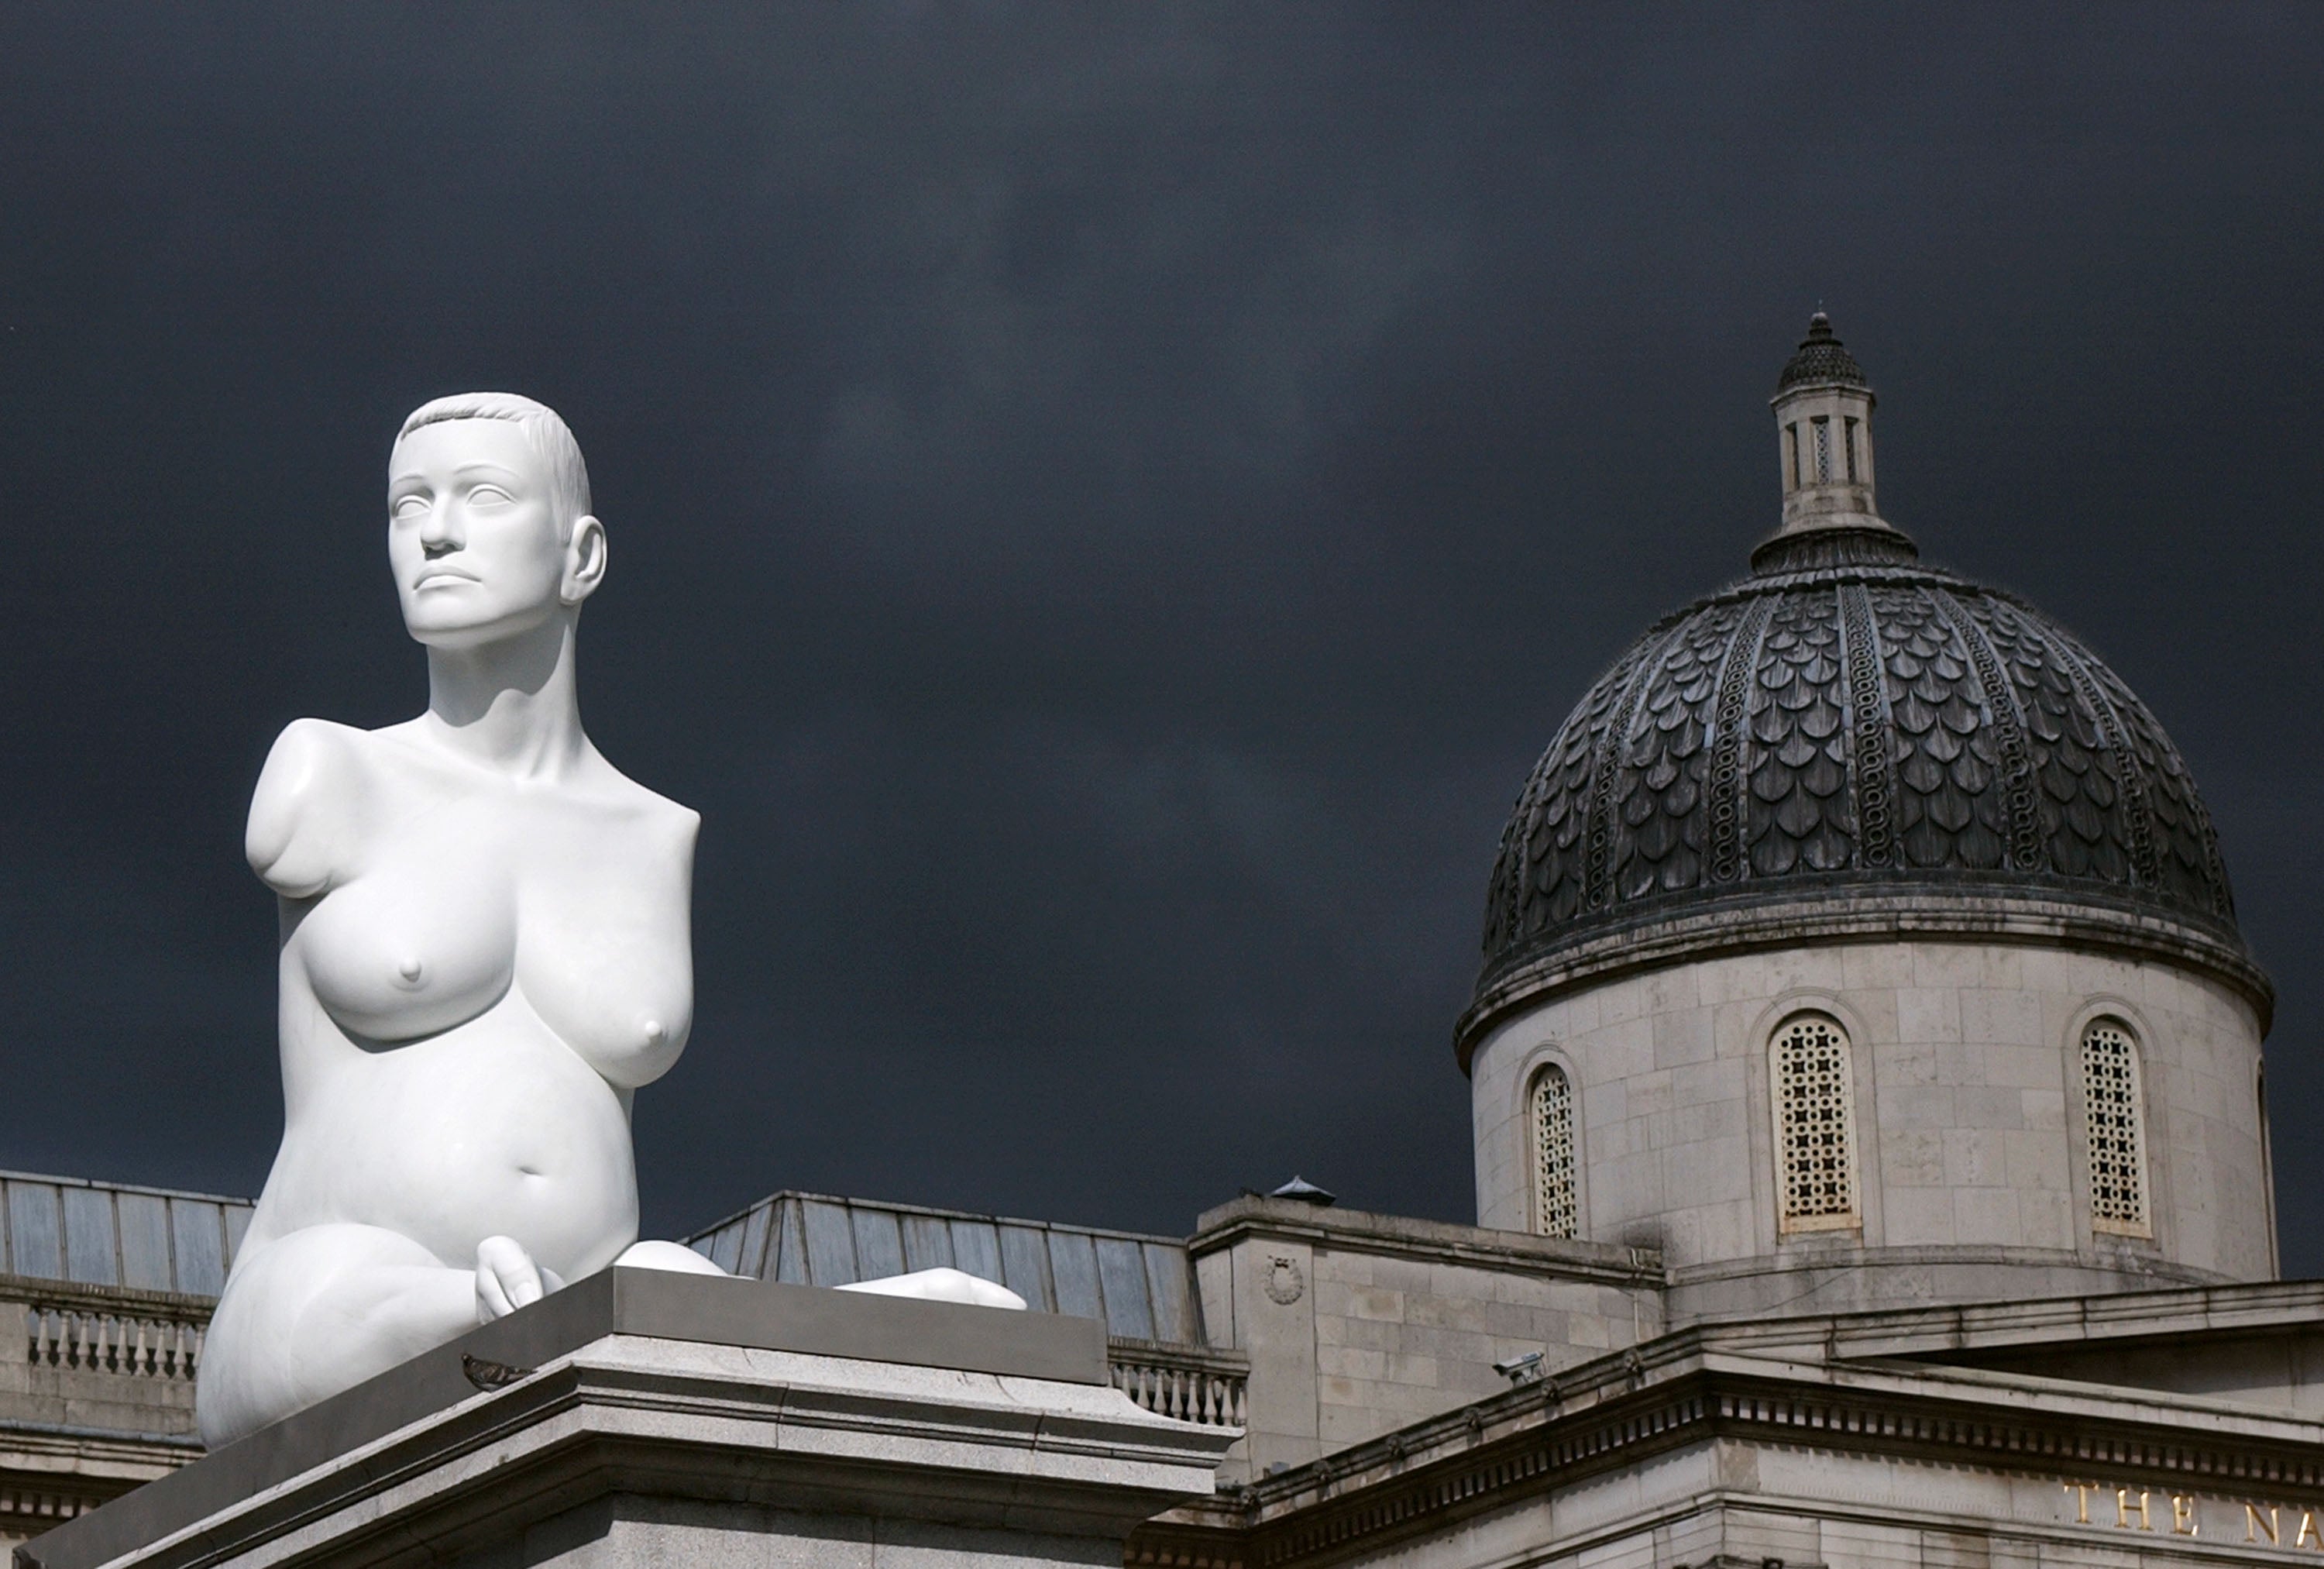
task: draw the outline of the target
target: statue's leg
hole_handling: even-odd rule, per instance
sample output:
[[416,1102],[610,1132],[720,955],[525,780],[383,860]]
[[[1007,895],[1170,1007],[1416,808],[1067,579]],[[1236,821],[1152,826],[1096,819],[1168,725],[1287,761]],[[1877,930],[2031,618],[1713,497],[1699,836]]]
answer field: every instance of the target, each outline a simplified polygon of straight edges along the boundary
[[[1020,1296],[997,1284],[951,1268],[936,1268],[837,1288],[844,1290],[1023,1310],[1028,1306]],[[728,1272],[693,1251],[673,1241],[646,1241],[633,1244],[615,1260],[617,1267],[656,1269],[683,1272],[724,1276]]]
[[614,1260],[616,1268],[649,1269],[677,1272],[724,1276],[729,1273],[694,1250],[672,1241],[649,1240],[633,1243]]
[[477,1286],[474,1269],[448,1267],[415,1241],[380,1228],[344,1223],[302,1229],[244,1250],[238,1257],[207,1335],[198,1376],[197,1415],[204,1441],[213,1449],[374,1376],[476,1325]]
[[835,1288],[841,1290],[1020,1310],[1028,1306],[1023,1297],[1001,1286],[951,1267],[938,1267]]

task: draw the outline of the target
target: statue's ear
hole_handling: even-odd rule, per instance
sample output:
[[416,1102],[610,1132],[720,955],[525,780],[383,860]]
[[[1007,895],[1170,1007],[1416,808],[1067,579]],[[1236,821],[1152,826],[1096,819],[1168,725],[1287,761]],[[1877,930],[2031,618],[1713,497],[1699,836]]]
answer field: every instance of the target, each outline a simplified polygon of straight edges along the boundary
[[586,515],[575,521],[567,548],[559,600],[568,606],[577,605],[597,588],[603,579],[606,565],[606,538],[603,525],[594,515]]

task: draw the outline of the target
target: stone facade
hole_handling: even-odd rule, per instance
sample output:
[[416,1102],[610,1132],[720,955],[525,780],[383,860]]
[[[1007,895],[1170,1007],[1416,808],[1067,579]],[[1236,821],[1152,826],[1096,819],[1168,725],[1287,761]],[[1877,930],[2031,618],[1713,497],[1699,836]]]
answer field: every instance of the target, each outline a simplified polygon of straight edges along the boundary
[[1250,1359],[1248,1445],[1229,1454],[1228,1480],[1301,1463],[1508,1389],[1508,1380],[1494,1364],[1538,1352],[1546,1367],[1563,1366],[1649,1339],[1662,1330],[1662,1260],[1651,1251],[1333,1209],[1287,1200],[1248,1197],[1204,1214],[1191,1241],[1207,1330]]
[[[2324,1435],[2311,1386],[2238,1387],[2234,1398],[2188,1391],[2252,1365],[2251,1345],[2297,1343],[2316,1318],[2319,1288],[2258,1286],[2154,1294],[2137,1306],[2128,1298],[1787,1318],[1696,1327],[1574,1368],[1156,1520],[1132,1542],[1131,1564],[1395,1566],[1398,1569],[1474,1569],[1520,1564],[1570,1569],[1807,1569],[2107,1566],[2269,1561],[2324,1555]],[[2040,1368],[1987,1366],[2015,1355]],[[2167,1343],[2176,1356],[2141,1357]],[[2090,1377],[2059,1376],[2078,1362]]]
[[184,1464],[203,1453],[193,1427],[191,1357],[208,1308],[201,1299],[129,1293],[8,1277],[0,1278],[0,1552]]
[[0,1205],[0,1548],[28,1539],[185,1463],[202,1454],[193,1421],[194,1377],[215,1297],[251,1208],[245,1200],[5,1172]]
[[1161,1508],[1208,1493],[1227,1433],[1144,1412],[1104,1382],[1105,1335],[1092,1321],[653,1271],[613,1270],[427,1352],[47,1535],[25,1552],[42,1569],[448,1564],[474,1566],[835,1565],[862,1569],[1010,1569],[1120,1563],[1128,1533]]
[[[2261,1026],[2249,999],[2203,972],[2148,958],[1995,942],[1926,940],[1812,946],[1730,955],[1631,973],[1571,988],[1501,1021],[1471,1057],[1479,1220],[1491,1228],[1525,1229],[1532,1199],[1525,1087],[1544,1063],[1562,1066],[1574,1088],[1586,1237],[1659,1250],[1673,1272],[1673,1321],[1712,1313],[2081,1294],[2179,1282],[2270,1279],[2275,1273],[2272,1197],[2261,1098]],[[1786,1235],[1779,1228],[1769,1044],[1778,1026],[1803,1011],[1830,1016],[1846,1030],[1852,1055],[1860,1225]],[[2098,1017],[2126,1024],[2142,1059],[2151,1237],[2108,1234],[2091,1223],[2088,1121],[2078,1064],[2081,1030]]]

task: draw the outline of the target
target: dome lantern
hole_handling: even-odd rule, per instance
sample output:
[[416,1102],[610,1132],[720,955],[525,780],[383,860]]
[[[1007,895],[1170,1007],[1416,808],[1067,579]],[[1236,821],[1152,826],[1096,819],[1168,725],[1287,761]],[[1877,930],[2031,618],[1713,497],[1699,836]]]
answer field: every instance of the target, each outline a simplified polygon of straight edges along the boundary
[[1827,550],[1845,537],[1858,543],[1860,552],[1892,558],[1914,555],[1910,540],[1877,514],[1871,415],[1877,400],[1861,368],[1833,332],[1828,317],[1820,309],[1811,318],[1808,333],[1783,370],[1771,404],[1777,428],[1783,502],[1781,528],[1755,555],[1755,567],[1790,566],[1803,555],[1796,543],[1809,536],[1815,549]]

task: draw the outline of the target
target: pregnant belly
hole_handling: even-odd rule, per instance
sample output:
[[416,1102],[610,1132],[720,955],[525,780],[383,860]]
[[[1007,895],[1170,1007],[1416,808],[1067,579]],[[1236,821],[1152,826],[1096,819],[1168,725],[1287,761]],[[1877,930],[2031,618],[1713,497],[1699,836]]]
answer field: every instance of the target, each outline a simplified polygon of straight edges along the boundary
[[629,1121],[612,1087],[512,1000],[467,1025],[387,1052],[335,1051],[313,1075],[305,1075],[267,1191],[267,1230],[277,1232],[336,1220],[380,1226],[417,1241],[450,1266],[471,1266],[478,1241],[493,1234],[512,1236],[540,1261],[571,1280],[603,1267],[636,1236],[637,1204]]

